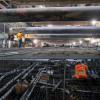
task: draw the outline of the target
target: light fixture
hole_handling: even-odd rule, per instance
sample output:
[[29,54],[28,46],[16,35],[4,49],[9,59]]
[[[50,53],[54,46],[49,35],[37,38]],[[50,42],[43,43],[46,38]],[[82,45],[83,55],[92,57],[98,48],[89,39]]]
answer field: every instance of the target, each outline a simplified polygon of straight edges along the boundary
[[33,41],[34,44],[37,44],[38,42],[37,38],[36,40],[35,38]]
[[44,42],[41,42],[41,46],[43,47],[44,46]]
[[98,20],[92,20],[91,23],[92,25],[96,25],[97,21]]
[[82,44],[82,41],[80,39],[79,43]]
[[96,39],[91,39],[90,43],[93,44],[98,41],[94,40]]
[[47,27],[53,27],[53,25],[52,24],[48,24]]
[[14,28],[9,28],[10,31],[14,30],[12,29]]
[[45,8],[45,5],[36,5],[36,7],[41,8]]
[[76,42],[71,43],[74,45],[76,45]]
[[90,41],[92,39],[90,38],[85,38],[84,40],[86,41]]

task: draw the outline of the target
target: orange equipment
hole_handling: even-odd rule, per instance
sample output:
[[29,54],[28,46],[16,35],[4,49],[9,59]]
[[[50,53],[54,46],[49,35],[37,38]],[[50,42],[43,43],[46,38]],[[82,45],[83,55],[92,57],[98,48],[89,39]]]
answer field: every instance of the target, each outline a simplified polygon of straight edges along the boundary
[[88,77],[87,73],[88,69],[88,66],[84,64],[79,63],[79,65],[78,63],[75,67],[75,75],[72,77],[79,79],[87,79]]

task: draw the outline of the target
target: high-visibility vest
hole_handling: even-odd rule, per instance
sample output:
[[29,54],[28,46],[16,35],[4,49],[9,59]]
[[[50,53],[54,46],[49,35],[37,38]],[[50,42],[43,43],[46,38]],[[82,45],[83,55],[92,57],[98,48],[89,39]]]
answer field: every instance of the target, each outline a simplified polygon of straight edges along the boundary
[[87,74],[88,66],[84,64],[79,64],[75,66],[75,73],[74,77],[77,78],[87,78],[88,77]]
[[19,32],[18,34],[17,32],[17,37],[18,39],[22,39],[24,37],[23,33]]

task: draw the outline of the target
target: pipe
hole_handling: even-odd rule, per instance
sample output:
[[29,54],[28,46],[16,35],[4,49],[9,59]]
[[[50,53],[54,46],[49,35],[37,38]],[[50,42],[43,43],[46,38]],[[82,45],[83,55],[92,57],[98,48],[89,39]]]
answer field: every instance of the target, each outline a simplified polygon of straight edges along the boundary
[[19,72],[21,70],[15,69],[12,71],[8,72],[2,76],[0,78],[0,83],[6,76],[16,73],[14,72]]
[[15,86],[15,85],[11,87],[9,91],[8,91],[2,96],[0,100],[6,100],[7,96],[14,90]]
[[83,34],[81,33],[88,34],[94,34],[98,33],[99,35],[100,31],[100,27],[92,26],[79,26],[81,27],[73,26],[54,26],[52,27],[17,27],[19,28],[13,27],[12,30],[14,31],[18,31],[16,30],[21,31],[23,31],[23,33],[28,33],[33,34],[34,32],[40,34],[51,34],[49,33],[54,34],[55,33],[56,34],[61,34],[61,33],[65,34],[63,33],[67,34],[71,33],[72,34]]
[[57,12],[83,12],[81,11],[87,12],[91,12],[98,11],[99,13],[100,9],[100,6],[86,6],[82,7],[80,6],[78,7],[51,7],[37,8],[20,8],[6,9],[2,9],[1,8],[0,13],[5,14],[7,13],[10,14],[23,12],[28,13],[47,13],[50,12],[48,13]]
[[3,9],[7,9],[4,5],[0,4],[0,8]]
[[6,90],[4,89],[7,89],[9,85],[11,85],[13,83],[20,77],[24,74],[29,70],[30,70],[30,68],[34,65],[32,65],[30,66],[19,74],[14,78],[7,83],[0,89],[0,93],[2,93],[2,92]]
[[39,80],[42,73],[41,72],[40,70],[36,75],[36,77],[31,81],[30,86],[27,90],[22,96],[20,99],[21,100],[29,100],[30,97],[32,92],[33,92],[34,89]]
[[25,79],[28,75],[30,73],[39,65],[37,63],[33,68],[28,71],[22,78],[23,79]]
[[[95,19],[100,20],[100,16],[99,18],[100,12],[99,14],[100,10],[100,6],[85,6],[83,7],[52,7],[36,8],[23,8],[7,9],[1,9],[0,12],[0,22],[18,22],[22,21],[21,22],[42,21],[77,21],[80,20],[78,21],[82,20],[80,21],[84,20],[82,21],[86,20],[90,20],[92,18],[97,18]],[[45,16],[46,15],[48,16]]]
[[[63,30],[70,30],[68,31],[75,30],[73,31],[78,30],[90,30],[94,31],[92,30],[98,31],[99,30],[100,32],[100,27],[96,26],[64,26],[66,25],[60,26],[61,25],[57,26],[47,27],[42,26],[44,27],[22,27],[24,28],[20,27],[19,28],[20,29],[22,29],[26,31],[42,31],[46,30],[47,31],[52,30],[50,31],[55,31],[58,30],[56,31]],[[14,28],[15,29],[16,29],[16,27]],[[17,28],[18,30],[18,26]],[[12,29],[13,29],[13,28],[12,28]]]

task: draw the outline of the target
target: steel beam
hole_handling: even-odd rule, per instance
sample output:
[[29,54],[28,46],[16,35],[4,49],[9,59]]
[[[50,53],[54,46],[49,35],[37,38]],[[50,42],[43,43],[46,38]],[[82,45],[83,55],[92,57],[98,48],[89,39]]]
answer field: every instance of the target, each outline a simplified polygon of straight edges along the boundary
[[6,9],[6,7],[1,4],[0,5],[1,10],[2,9]]
[[20,27],[16,29],[17,28],[13,28],[14,31],[18,31],[16,30],[20,31],[19,30],[23,32],[24,34],[27,33],[33,34],[33,39],[34,37],[37,38],[54,38],[52,39],[57,38],[74,38],[72,37],[76,38],[76,37],[80,38],[83,37],[81,38],[85,37],[83,38],[90,37],[100,37],[100,27],[92,26],[82,26],[78,27],[74,26],[55,26],[51,27],[24,27],[22,28]]
[[82,21],[87,20],[89,20],[93,18],[95,18],[99,20],[100,20],[100,16],[99,18],[100,12],[99,14],[100,10],[100,6],[85,6],[83,7],[52,7],[36,8],[25,8],[9,9],[1,9],[0,12],[0,22],[16,22],[20,21],[24,22],[35,21],[75,21],[82,20],[80,21],[84,20]]

